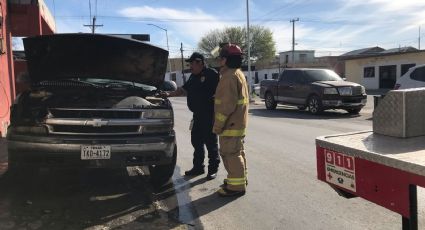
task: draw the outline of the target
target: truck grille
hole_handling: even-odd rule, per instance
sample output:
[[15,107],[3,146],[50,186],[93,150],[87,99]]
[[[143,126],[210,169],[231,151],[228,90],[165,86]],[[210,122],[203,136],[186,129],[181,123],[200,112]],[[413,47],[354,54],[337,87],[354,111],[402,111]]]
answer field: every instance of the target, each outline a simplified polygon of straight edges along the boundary
[[45,122],[46,125],[50,134],[65,135],[133,135],[141,135],[144,133],[162,133],[171,131],[173,127],[173,119],[167,118],[168,119],[145,118],[142,115],[151,109],[88,109],[84,108],[80,109],[76,108],[49,108],[48,117]]
[[54,125],[56,126],[52,126],[52,131],[58,133],[74,133],[76,134],[80,133],[89,134],[100,134],[115,133],[119,133],[121,134],[126,133],[130,134],[131,133],[138,133],[140,128],[140,126],[112,126],[96,127],[84,126],[62,125]]
[[353,96],[357,96],[362,95],[362,87],[360,86],[353,86],[352,89],[352,94]]

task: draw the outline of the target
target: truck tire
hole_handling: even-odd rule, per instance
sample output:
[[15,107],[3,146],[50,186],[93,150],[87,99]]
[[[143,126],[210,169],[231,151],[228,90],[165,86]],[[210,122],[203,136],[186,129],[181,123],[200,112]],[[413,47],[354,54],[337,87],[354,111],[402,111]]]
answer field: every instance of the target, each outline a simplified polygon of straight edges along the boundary
[[361,108],[356,108],[358,109],[347,109],[346,111],[350,114],[359,114],[361,110]]
[[150,179],[151,183],[155,186],[162,186],[168,183],[173,175],[176,164],[177,154],[177,146],[175,146],[172,158],[172,160],[169,164],[161,165],[149,166],[150,175]]
[[268,92],[267,91],[265,98],[265,105],[268,110],[273,110],[275,109],[277,105],[276,101],[275,101],[273,96],[272,93]]
[[321,100],[318,96],[314,95],[308,99],[308,101],[307,106],[310,112],[310,113],[315,115],[319,114],[323,112],[323,106]]

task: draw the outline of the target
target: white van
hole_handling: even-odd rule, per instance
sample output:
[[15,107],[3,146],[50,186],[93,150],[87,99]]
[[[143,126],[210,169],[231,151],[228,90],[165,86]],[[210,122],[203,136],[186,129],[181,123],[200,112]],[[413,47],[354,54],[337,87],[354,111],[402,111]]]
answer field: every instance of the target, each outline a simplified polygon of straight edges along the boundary
[[423,65],[419,65],[412,67],[403,75],[399,78],[395,85],[394,89],[401,89],[414,88],[425,87],[425,64]]

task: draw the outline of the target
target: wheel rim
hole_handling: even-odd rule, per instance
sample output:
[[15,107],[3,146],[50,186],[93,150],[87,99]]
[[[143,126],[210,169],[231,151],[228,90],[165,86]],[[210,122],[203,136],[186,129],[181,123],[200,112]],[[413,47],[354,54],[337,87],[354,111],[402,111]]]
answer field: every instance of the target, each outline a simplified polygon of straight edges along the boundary
[[269,95],[267,95],[266,102],[267,107],[271,107],[272,105],[272,97]]
[[311,100],[310,98],[309,107],[310,112],[315,113],[317,112],[318,108],[318,102],[316,98],[312,98]]

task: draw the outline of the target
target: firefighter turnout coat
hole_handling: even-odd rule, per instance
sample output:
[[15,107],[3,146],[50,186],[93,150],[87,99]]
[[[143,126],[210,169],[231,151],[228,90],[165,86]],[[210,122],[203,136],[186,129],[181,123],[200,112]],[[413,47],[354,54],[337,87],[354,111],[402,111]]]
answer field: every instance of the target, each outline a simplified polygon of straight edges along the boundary
[[215,114],[215,120],[213,130],[213,132],[221,136],[234,137],[238,137],[245,136],[246,128],[247,124],[248,108],[249,96],[248,89],[245,77],[243,73],[240,69],[232,69],[225,67],[221,71],[221,78],[217,87],[215,95],[215,104],[214,108]]
[[249,93],[245,77],[241,70],[224,67],[221,71],[221,78],[217,87],[215,95],[215,120],[213,128],[213,132],[219,135],[220,151],[224,166],[228,173],[226,181],[228,190],[243,191],[246,189],[246,162],[244,148],[244,137],[246,132],[248,112]]

